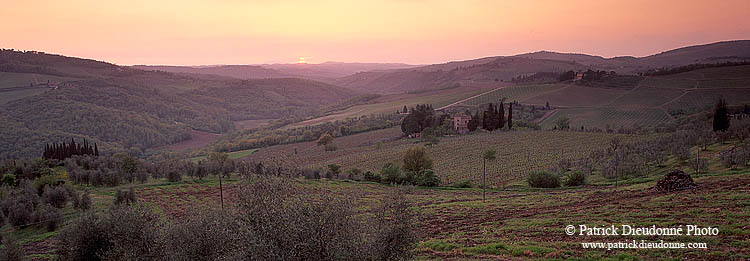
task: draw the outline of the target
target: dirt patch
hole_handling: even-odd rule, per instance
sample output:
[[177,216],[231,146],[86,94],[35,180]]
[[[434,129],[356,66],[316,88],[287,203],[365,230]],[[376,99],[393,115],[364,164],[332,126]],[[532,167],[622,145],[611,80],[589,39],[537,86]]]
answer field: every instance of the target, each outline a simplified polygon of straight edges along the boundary
[[221,135],[200,131],[195,130],[191,130],[191,139],[177,143],[169,145],[163,146],[156,149],[163,150],[184,151],[186,150],[202,148],[214,142]]

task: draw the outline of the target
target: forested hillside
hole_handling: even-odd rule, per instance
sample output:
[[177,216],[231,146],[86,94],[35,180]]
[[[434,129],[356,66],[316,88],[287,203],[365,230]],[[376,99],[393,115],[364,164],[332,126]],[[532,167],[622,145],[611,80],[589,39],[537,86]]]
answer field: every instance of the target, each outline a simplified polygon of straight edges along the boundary
[[[234,122],[241,120],[304,117],[317,114],[325,107],[357,96],[357,92],[310,80],[290,79],[243,80],[210,76],[197,76],[159,72],[151,72],[94,61],[33,52],[22,52],[3,50],[0,54],[0,71],[16,73],[2,75],[9,77],[21,77],[28,73],[66,77],[64,81],[50,83],[52,87],[39,94],[19,98],[0,105],[4,127],[0,134],[0,158],[40,155],[45,143],[59,142],[73,137],[86,138],[101,145],[103,153],[121,150],[128,150],[137,154],[148,148],[174,143],[190,138],[190,129],[216,133],[228,132],[232,127]],[[4,78],[2,82],[19,83]]]

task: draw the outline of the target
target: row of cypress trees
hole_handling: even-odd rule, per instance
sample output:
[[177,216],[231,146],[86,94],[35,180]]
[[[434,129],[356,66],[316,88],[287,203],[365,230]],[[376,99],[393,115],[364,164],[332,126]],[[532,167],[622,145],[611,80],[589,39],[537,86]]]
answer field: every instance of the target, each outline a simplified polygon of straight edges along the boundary
[[[507,122],[508,129],[511,129],[513,125],[512,118],[513,116],[512,103],[508,103],[508,115],[506,120],[505,113],[505,107],[503,102],[501,102],[497,105],[490,103],[487,110],[483,111],[481,117],[481,128],[490,131],[497,130],[501,129],[505,127]],[[469,131],[474,131],[479,127],[480,121],[479,123],[480,118],[479,111],[477,111],[468,124]]]
[[58,144],[55,143],[51,144],[46,144],[43,156],[46,159],[54,159],[63,160],[72,156],[77,155],[88,155],[99,156],[99,152],[97,144],[95,142],[92,147],[92,145],[88,143],[86,139],[83,140],[83,144],[77,144],[73,138],[71,138],[71,142],[67,143],[63,142]]

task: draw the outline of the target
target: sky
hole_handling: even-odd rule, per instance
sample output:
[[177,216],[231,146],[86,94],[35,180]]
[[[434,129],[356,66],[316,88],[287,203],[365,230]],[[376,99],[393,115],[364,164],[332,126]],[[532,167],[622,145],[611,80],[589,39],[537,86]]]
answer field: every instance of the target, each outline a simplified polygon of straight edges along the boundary
[[680,47],[726,40],[750,39],[750,0],[732,0],[587,1],[421,0],[336,1],[268,0],[182,0],[178,1],[166,0],[93,1],[85,0],[0,0],[0,48],[41,51],[106,61],[122,65],[146,64],[187,65],[293,63],[302,58],[311,63],[330,61],[353,62],[398,62],[414,64],[427,64],[502,55],[510,55],[543,50],[592,54],[606,57],[621,56],[645,56]]

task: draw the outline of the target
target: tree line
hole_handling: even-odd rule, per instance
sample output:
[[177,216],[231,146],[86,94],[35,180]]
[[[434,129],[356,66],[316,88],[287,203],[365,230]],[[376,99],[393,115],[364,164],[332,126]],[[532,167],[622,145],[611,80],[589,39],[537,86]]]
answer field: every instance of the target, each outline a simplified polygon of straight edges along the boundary
[[60,143],[47,144],[43,153],[43,159],[52,159],[63,160],[72,156],[77,155],[86,155],[99,156],[99,152],[97,144],[95,142],[92,147],[85,138],[83,141],[83,144],[77,144],[74,138],[71,138],[71,142],[69,144],[64,142]]

